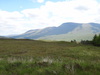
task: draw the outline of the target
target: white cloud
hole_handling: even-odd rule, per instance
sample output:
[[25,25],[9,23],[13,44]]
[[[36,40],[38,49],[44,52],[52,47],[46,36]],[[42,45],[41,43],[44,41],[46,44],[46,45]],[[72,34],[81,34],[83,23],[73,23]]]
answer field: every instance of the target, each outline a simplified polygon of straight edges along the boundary
[[[66,22],[76,22],[81,23],[96,22],[100,23],[100,3],[99,3],[95,0],[73,0],[69,1],[65,0],[67,1],[57,2],[53,2],[49,1],[44,4],[46,5],[43,5],[39,8],[27,9],[23,10],[20,12],[14,11],[16,12],[9,12],[0,10],[0,35],[12,34],[17,33],[21,33],[27,30],[31,29],[42,28],[50,26],[58,26],[63,23]],[[38,0],[39,3],[40,1],[40,3],[44,1],[45,0]]]
[[45,1],[43,0],[37,0],[37,2],[42,3]]

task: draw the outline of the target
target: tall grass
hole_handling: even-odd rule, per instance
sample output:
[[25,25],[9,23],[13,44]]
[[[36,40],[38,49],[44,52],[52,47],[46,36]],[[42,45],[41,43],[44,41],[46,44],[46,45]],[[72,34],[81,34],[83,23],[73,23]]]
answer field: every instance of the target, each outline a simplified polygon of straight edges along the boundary
[[0,75],[100,75],[100,47],[96,47],[91,45],[85,45],[73,43],[60,41],[61,42],[46,42],[42,41],[28,40],[21,40],[7,39],[9,40],[4,39],[6,40],[0,40]]

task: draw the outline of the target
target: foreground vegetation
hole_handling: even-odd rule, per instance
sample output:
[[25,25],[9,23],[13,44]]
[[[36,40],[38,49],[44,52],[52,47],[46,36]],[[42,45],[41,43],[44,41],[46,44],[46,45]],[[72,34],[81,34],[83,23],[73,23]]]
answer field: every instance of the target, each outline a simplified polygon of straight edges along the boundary
[[23,40],[5,39],[1,39],[0,42],[0,75],[100,75],[100,47],[92,46],[94,45],[89,45],[77,44],[73,42],[72,43],[68,42],[61,41],[59,42],[46,42],[42,41],[28,40]]

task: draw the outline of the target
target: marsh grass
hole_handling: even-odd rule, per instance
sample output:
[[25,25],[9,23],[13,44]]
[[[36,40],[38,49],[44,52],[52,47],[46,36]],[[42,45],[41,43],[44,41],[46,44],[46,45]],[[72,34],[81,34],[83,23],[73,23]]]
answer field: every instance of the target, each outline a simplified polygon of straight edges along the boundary
[[0,75],[100,75],[100,47],[96,47],[91,45],[85,45],[73,43],[61,41],[57,42],[56,41],[48,42],[41,41],[29,40],[24,40],[20,39],[18,40],[10,39],[6,39],[4,40],[0,40]]

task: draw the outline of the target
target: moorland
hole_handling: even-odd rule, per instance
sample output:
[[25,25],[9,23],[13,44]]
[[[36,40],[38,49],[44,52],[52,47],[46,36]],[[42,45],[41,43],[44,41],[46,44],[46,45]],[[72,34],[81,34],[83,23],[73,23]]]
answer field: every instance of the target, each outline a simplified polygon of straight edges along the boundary
[[37,40],[19,39],[0,39],[0,75],[100,75],[100,47],[94,46],[91,44],[84,44],[72,42],[58,41],[41,41]]

